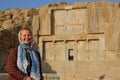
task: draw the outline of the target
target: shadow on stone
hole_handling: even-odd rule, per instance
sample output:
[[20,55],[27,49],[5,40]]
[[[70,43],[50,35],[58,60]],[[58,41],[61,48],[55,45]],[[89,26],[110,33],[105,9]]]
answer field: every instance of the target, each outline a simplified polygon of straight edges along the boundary
[[53,70],[49,64],[47,62],[43,61],[42,64],[42,71],[44,75],[45,78],[43,79],[48,80],[60,80],[60,77],[55,70]]
[[0,73],[5,73],[6,72],[5,67],[6,60],[9,52],[11,48],[16,47],[18,46],[18,42],[17,33],[16,35],[14,30],[11,30],[0,28],[0,57],[1,55],[0,62]]
[[100,80],[104,80],[105,76],[105,74],[104,74],[100,76],[99,79]]
[[42,61],[42,72],[45,73],[56,73],[56,71],[54,71],[48,63],[44,61]]

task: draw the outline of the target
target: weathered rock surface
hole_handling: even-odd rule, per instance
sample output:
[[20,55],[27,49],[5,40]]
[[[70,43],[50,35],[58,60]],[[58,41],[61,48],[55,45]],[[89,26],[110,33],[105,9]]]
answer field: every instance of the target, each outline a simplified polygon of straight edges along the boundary
[[[28,27],[31,28],[34,34],[35,41],[36,45],[36,47],[39,51],[41,53],[42,61],[42,69],[43,73],[47,73],[56,74],[60,77],[61,80],[112,80],[119,80],[120,78],[120,23],[120,4],[119,2],[115,3],[109,2],[77,2],[79,3],[71,4],[64,3],[54,4],[49,4],[36,9],[25,9],[21,10],[17,9],[13,9],[4,11],[0,11],[0,56],[5,56],[1,58],[0,59],[0,67],[4,66],[6,58],[10,49],[18,46],[18,42],[17,35],[20,29],[24,27]],[[3,69],[2,72],[5,72],[5,69]]]

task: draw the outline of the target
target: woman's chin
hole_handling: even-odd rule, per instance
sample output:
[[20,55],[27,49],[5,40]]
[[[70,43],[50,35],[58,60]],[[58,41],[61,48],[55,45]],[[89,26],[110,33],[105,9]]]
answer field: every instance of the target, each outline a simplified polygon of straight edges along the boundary
[[29,45],[31,43],[24,43],[25,45]]

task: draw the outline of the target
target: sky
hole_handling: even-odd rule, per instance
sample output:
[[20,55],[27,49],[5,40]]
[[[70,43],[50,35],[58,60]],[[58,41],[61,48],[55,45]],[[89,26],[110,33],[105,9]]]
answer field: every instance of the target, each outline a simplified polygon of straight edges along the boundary
[[[73,4],[73,3],[80,2],[89,2],[93,1],[91,2],[98,1],[104,1],[102,0],[1,0],[0,3],[0,10],[4,10],[16,8],[22,9],[27,8],[38,8],[47,4],[53,4],[61,2],[65,2]],[[105,0],[108,2],[120,2],[120,0]]]

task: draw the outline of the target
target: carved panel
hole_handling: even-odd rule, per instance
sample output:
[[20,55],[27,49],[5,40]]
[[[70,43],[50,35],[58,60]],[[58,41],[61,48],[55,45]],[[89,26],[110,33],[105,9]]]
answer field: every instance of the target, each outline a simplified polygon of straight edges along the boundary
[[100,41],[98,40],[92,40],[88,42],[88,50],[95,51],[101,50],[100,49]]
[[55,35],[77,35],[85,33],[86,31],[87,20],[86,9],[75,9],[66,11],[64,10],[54,11],[54,15],[55,23],[54,22],[55,26],[54,24],[55,30]]
[[46,42],[44,43],[45,47],[44,46],[45,50],[44,49],[45,53],[45,60],[54,60],[52,61],[57,60],[65,60],[65,44],[64,46],[63,42],[54,42],[56,43],[52,42]]
[[[99,35],[99,38],[97,34],[97,36],[93,36],[89,35],[88,37],[87,35],[85,40],[77,40],[79,41],[72,40],[67,40],[65,41],[61,39],[62,40],[57,40],[54,38],[53,42],[50,37],[50,40],[52,41],[46,40],[48,41],[44,41],[44,54],[45,60],[49,60],[47,61],[51,60],[53,61],[57,60],[70,61],[86,61],[97,60],[95,61],[103,60],[104,58],[100,56],[98,56],[102,58],[101,59],[96,57],[99,55],[101,55],[100,51],[101,52],[105,50],[104,41],[104,37]],[[97,53],[98,52],[100,53]]]

